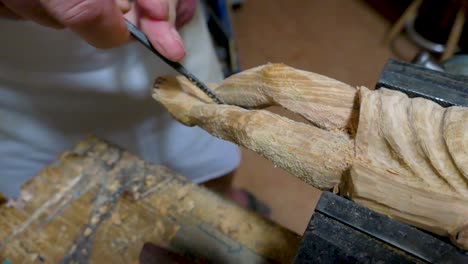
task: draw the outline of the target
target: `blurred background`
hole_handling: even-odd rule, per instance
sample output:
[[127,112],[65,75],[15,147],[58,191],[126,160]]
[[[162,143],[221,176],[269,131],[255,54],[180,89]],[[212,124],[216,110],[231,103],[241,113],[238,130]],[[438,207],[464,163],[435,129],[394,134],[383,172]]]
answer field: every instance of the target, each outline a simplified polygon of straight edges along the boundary
[[[390,1],[380,0],[237,0],[233,1],[205,1],[208,21],[214,40],[218,47],[218,54],[227,76],[239,71],[267,63],[284,63],[290,66],[328,76],[354,86],[362,85],[369,88],[373,88],[386,61],[391,58],[420,64],[425,67],[441,70],[456,65],[452,70],[466,73],[466,59],[463,54],[467,36],[465,32],[465,11],[466,1],[458,0],[394,0]],[[271,207],[274,221],[302,235],[321,192],[295,178],[253,152],[244,149],[242,163],[235,180],[235,185],[247,189]],[[271,109],[275,112],[288,115],[280,109]]]

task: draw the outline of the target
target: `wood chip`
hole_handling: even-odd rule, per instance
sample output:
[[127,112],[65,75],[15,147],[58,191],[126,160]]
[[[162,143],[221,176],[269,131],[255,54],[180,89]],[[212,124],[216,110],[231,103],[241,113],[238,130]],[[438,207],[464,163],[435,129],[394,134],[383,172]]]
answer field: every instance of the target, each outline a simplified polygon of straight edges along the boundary
[[120,187],[121,186],[120,181],[116,180],[112,182],[107,189],[111,192],[116,192]]
[[146,188],[153,186],[153,185],[155,182],[154,176],[147,176],[145,180],[145,187],[148,187]]
[[185,186],[181,188],[177,191],[176,196],[178,200],[181,200],[186,197],[189,192],[191,188],[191,186]]
[[100,207],[98,211],[99,211],[100,214],[105,214],[107,212],[108,208],[108,206],[106,205],[104,205]]
[[99,222],[100,218],[100,217],[96,215],[92,217],[90,223],[93,225],[95,225]]
[[87,237],[90,235],[91,235],[92,231],[92,229],[88,227],[87,227],[84,232],[84,236]]
[[112,214],[111,217],[111,223],[116,225],[120,225],[122,223],[121,218],[119,213],[116,212]]
[[32,200],[33,198],[33,196],[31,192],[24,190],[23,191],[22,189],[21,194],[20,196],[23,201],[28,202]]

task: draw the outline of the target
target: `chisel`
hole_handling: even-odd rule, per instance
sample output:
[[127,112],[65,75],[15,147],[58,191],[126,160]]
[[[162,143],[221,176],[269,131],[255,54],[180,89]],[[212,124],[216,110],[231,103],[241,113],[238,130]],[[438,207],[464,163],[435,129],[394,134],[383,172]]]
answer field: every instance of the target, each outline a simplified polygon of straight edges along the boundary
[[184,76],[212,99],[219,104],[224,104],[224,101],[218,97],[215,93],[202,82],[192,74],[184,67],[180,63],[172,61],[166,58],[155,49],[145,34],[133,24],[129,21],[125,20],[128,29],[131,35],[142,44],[166,63],[178,72]]

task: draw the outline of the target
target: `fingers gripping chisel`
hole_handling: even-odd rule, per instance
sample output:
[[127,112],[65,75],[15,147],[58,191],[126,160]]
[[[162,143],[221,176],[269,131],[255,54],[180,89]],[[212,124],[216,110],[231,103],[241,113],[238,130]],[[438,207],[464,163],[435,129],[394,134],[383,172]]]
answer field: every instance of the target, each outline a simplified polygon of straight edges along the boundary
[[209,88],[202,82],[191,73],[184,67],[180,63],[172,61],[166,58],[155,49],[145,34],[133,24],[129,21],[125,20],[128,29],[131,35],[142,44],[166,63],[178,72],[184,76],[195,85],[215,102],[219,104],[224,104],[224,101],[220,98]]

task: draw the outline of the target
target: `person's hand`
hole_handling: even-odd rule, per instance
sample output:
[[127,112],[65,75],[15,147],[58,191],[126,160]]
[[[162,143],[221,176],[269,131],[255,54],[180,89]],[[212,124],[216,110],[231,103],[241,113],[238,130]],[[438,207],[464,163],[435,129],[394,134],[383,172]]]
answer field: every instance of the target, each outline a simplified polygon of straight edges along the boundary
[[196,0],[137,0],[137,23],[141,29],[145,32],[151,42],[158,51],[166,57],[176,61],[182,59],[185,54],[185,49],[180,36],[177,30],[177,28],[182,26],[189,21],[190,21],[194,13],[196,5]]
[[45,26],[56,28],[68,28],[75,32],[90,44],[98,48],[110,48],[125,44],[131,38],[123,20],[125,13],[132,9],[135,21],[147,35],[156,49],[169,59],[177,61],[183,58],[186,53],[180,36],[176,29],[190,20],[195,10],[196,0],[137,0],[133,8],[128,0],[0,0],[0,17],[31,20]]

